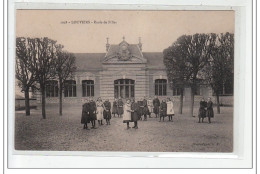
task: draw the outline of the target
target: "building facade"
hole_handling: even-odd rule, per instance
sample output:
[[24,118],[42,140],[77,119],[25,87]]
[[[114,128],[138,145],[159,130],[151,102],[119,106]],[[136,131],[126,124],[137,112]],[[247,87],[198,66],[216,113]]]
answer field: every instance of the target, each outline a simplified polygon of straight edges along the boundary
[[[99,97],[106,99],[112,100],[119,97],[124,98],[134,98],[139,99],[145,96],[150,97],[158,96],[159,98],[174,97],[179,98],[179,89],[175,89],[171,88],[168,80],[163,61],[163,52],[142,52],[142,44],[140,40],[138,44],[129,44],[123,37],[123,41],[118,44],[109,44],[107,39],[106,52],[102,53],[75,53],[77,70],[74,79],[67,80],[63,95],[64,102],[75,103],[82,102],[85,97],[92,97],[95,99]],[[47,103],[58,103],[58,81],[54,81],[47,82],[46,91],[46,99]],[[212,90],[204,85],[198,88],[196,93],[195,100],[199,100],[201,96],[205,97],[212,96]],[[184,100],[187,101],[190,99],[190,89],[186,88],[184,91]],[[41,98],[39,94],[37,98],[39,102],[41,102]]]

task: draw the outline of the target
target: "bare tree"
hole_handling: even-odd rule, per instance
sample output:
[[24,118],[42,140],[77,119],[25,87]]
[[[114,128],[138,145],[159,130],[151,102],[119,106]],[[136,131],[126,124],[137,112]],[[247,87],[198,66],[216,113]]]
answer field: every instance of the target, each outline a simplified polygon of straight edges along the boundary
[[28,42],[29,46],[32,51],[32,59],[29,63],[31,71],[35,72],[37,81],[39,84],[41,93],[42,101],[42,115],[43,119],[46,119],[46,113],[45,108],[46,102],[45,97],[46,99],[45,92],[46,82],[55,78],[55,64],[57,56],[56,49],[56,41],[50,39],[46,37],[42,38],[36,38],[28,39]]
[[179,41],[176,41],[176,42],[172,44],[173,45],[163,51],[164,57],[164,62],[166,69],[167,74],[170,85],[173,88],[179,88],[180,90],[180,97],[179,114],[182,114],[183,104],[183,97],[184,89],[188,82],[187,79],[189,79],[189,77],[187,77],[188,74],[185,57],[182,57],[182,51],[180,46],[177,42]]
[[76,70],[75,60],[75,56],[71,53],[70,53],[63,51],[62,50],[63,46],[62,45],[58,45],[57,48],[58,51],[57,52],[56,67],[56,71],[59,83],[59,114],[62,115],[62,95],[64,88],[64,84],[67,79],[69,79],[73,78],[74,74],[74,73]]
[[24,92],[25,100],[25,105],[26,115],[30,115],[30,110],[29,91],[32,86],[33,87],[36,80],[36,73],[30,68],[29,64],[32,60],[32,54],[33,50],[30,48],[28,43],[30,39],[27,39],[23,37],[20,37],[16,38],[16,78],[18,81],[18,85],[21,89],[22,92]]
[[200,83],[200,79],[198,75],[199,73],[204,67],[208,62],[208,60],[210,56],[211,51],[215,41],[211,36],[212,35],[202,34],[195,34],[193,35],[184,35],[178,38],[175,44],[178,49],[177,48],[179,60],[184,62],[180,63],[179,63],[186,72],[185,71],[185,75],[182,80],[180,78],[180,82],[183,80],[183,83],[191,88],[191,96],[190,115],[193,116],[194,98],[194,94],[197,87]]
[[234,57],[234,35],[230,33],[227,33],[223,34],[223,33],[219,35],[213,34],[211,34],[211,36],[216,38],[216,41],[214,46],[212,50],[210,60],[207,66],[204,68],[202,73],[206,81],[211,87],[213,91],[216,96],[217,102],[217,112],[219,115],[220,111],[220,107],[219,96],[221,92],[225,93],[225,85],[228,83],[232,84],[232,88],[233,87],[233,83]]

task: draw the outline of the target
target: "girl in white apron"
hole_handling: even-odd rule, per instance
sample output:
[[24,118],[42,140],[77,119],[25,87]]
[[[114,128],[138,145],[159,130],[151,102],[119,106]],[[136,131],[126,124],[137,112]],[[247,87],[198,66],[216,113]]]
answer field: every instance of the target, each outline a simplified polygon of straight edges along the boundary
[[131,103],[129,99],[128,99],[126,104],[124,106],[123,121],[123,123],[127,123],[127,129],[131,128],[129,126],[129,122],[131,122],[131,111],[132,113],[131,107]]
[[102,120],[103,120],[103,116],[104,106],[102,101],[100,97],[99,97],[96,103],[97,111],[96,111],[98,123],[99,125],[103,125]]
[[172,118],[174,115],[173,100],[172,102],[170,98],[167,98],[167,116],[169,117],[169,121],[173,122]]

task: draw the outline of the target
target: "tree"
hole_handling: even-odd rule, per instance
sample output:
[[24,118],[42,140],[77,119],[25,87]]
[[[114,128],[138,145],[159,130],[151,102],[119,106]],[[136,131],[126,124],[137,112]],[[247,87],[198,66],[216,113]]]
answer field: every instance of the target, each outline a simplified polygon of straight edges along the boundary
[[[190,115],[193,116],[194,98],[194,94],[196,89],[200,82],[200,79],[198,75],[199,73],[204,67],[208,62],[208,60],[210,56],[211,51],[215,41],[215,38],[211,37],[211,35],[203,34],[196,34],[192,35],[184,35],[178,38],[175,44],[178,49],[176,49],[178,53],[177,52],[177,56],[179,56],[180,61],[184,62],[180,63],[177,64],[182,66],[178,69],[183,68],[184,72],[186,70],[184,78],[179,81],[191,88],[191,96]],[[167,71],[171,71],[172,67],[167,67],[166,65]]]
[[63,46],[59,45],[57,47],[57,53],[56,66],[56,70],[57,76],[59,83],[59,114],[62,115],[62,93],[64,88],[64,84],[67,79],[72,78],[74,74],[72,74],[76,71],[75,60],[75,56],[71,53],[67,53],[69,52],[62,51]]
[[204,76],[206,81],[211,87],[213,91],[216,96],[217,102],[217,112],[219,115],[220,111],[220,106],[219,97],[220,93],[225,92],[225,85],[230,82],[232,82],[231,83],[233,87],[233,80],[234,58],[234,35],[230,33],[227,33],[223,34],[223,33],[219,35],[214,34],[210,34],[217,39],[214,46],[212,50],[210,60],[207,66],[204,68],[203,73]]
[[175,42],[168,48],[163,51],[164,59],[164,64],[166,68],[167,76],[170,83],[171,88],[179,88],[180,90],[180,97],[179,114],[182,114],[183,104],[183,97],[184,89],[187,84],[186,78],[187,79],[189,79],[187,72],[186,60],[184,59],[187,57],[182,57],[180,46],[177,42]]
[[43,119],[46,119],[46,114],[45,107],[46,103],[45,96],[46,98],[45,93],[46,82],[55,78],[55,64],[57,56],[56,47],[56,41],[50,39],[46,37],[42,38],[36,38],[28,39],[28,43],[30,48],[32,51],[32,59],[29,63],[29,65],[31,72],[35,72],[37,82],[39,83],[41,93],[42,101],[42,115]]
[[32,62],[32,54],[33,50],[29,47],[29,40],[31,39],[27,39],[23,37],[19,37],[17,38],[16,39],[16,78],[18,81],[18,85],[22,90],[20,91],[24,92],[25,100],[25,108],[27,117],[29,114],[30,116],[30,109],[29,92],[30,88],[32,88],[33,87],[36,80],[36,72],[31,70],[29,64],[31,60]]

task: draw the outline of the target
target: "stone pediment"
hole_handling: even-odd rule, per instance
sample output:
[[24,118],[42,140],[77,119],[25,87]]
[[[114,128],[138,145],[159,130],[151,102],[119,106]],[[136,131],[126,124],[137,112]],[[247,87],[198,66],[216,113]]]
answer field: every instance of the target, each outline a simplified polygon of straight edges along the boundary
[[146,63],[147,61],[143,56],[142,52],[139,47],[138,44],[129,44],[125,41],[122,41],[120,44],[116,45],[109,45],[108,51],[105,56],[102,62],[102,63],[106,64],[113,63],[123,64],[134,63]]

